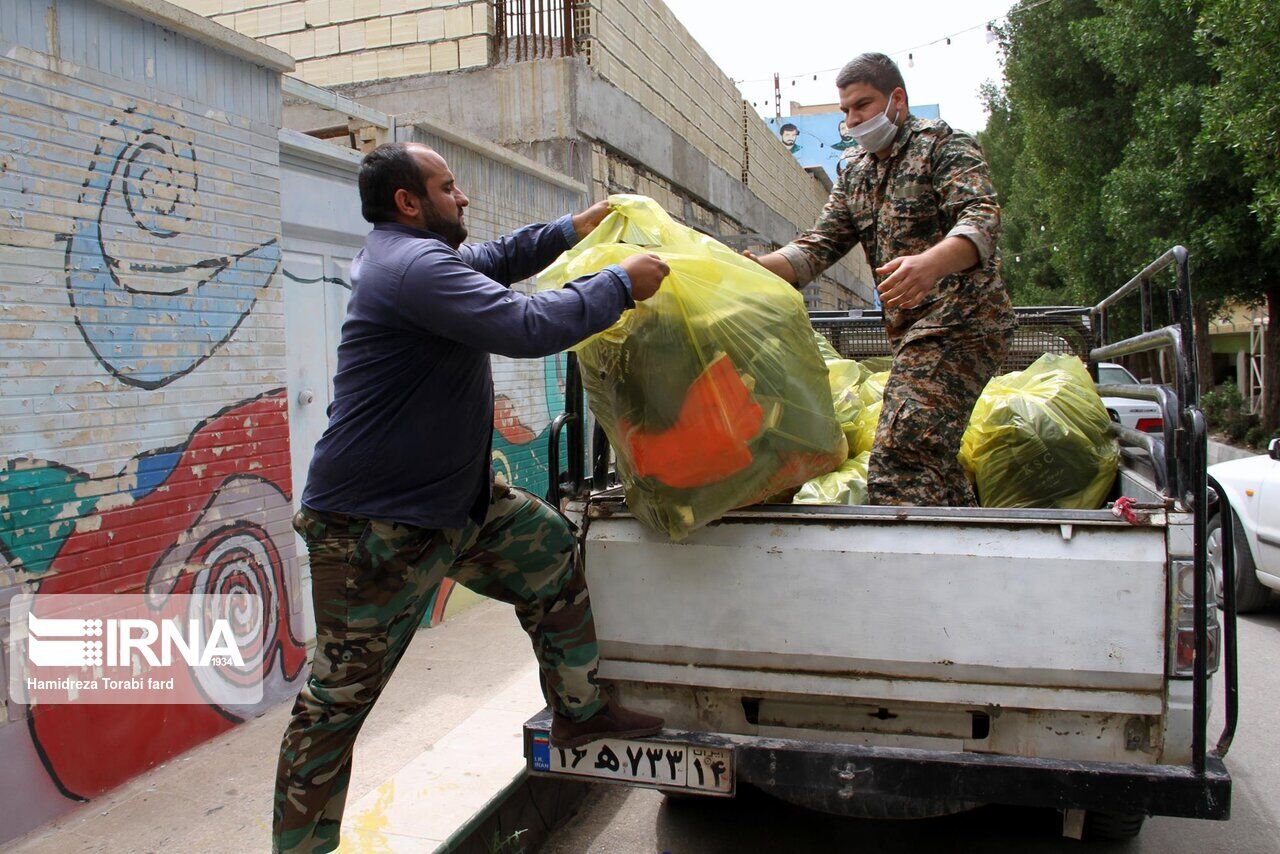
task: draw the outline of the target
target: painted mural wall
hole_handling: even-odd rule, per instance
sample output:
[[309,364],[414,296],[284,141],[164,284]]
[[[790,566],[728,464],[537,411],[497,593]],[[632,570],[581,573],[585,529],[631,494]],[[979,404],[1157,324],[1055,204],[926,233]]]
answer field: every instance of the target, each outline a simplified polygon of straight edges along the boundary
[[[811,113],[766,119],[767,126],[778,135],[779,140],[803,167],[822,167],[833,183],[843,171],[846,160],[861,151],[847,125],[843,114],[837,110],[823,113]],[[940,117],[938,104],[910,105],[911,113],[919,118],[936,119]]]
[[[0,0],[0,560],[0,607],[16,594],[152,592],[161,596],[240,586],[262,595],[269,640],[266,692],[260,706],[30,706],[9,695],[0,719],[0,842],[21,834],[295,694],[305,673],[310,628],[306,568],[289,523],[310,449],[297,439],[323,427],[323,408],[304,415],[305,392],[329,384],[345,300],[347,264],[362,240],[353,157],[294,160],[292,199],[282,200],[279,73],[91,0]],[[495,466],[513,482],[540,493],[546,490],[546,442],[551,420],[563,405],[564,357],[536,361],[495,360]],[[460,145],[406,128],[447,156],[473,200],[469,218],[476,241],[581,208],[586,195],[485,156],[485,145]],[[445,584],[431,614],[436,622],[469,597]],[[7,607],[0,617],[0,642],[8,642]]]
[[[293,532],[282,303],[277,282],[281,258],[277,131],[280,119],[279,74],[92,0],[0,0],[0,489],[0,605],[17,592],[92,594],[147,591],[160,596],[240,586],[262,594],[269,639],[267,688],[262,707],[294,694],[307,657]],[[0,732],[0,839],[11,838],[232,726],[259,710],[210,706],[26,706],[22,697],[7,697]]]

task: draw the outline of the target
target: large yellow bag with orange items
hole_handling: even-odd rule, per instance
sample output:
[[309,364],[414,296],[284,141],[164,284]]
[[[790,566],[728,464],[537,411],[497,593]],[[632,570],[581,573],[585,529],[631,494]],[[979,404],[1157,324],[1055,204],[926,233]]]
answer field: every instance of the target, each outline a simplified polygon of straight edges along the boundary
[[1026,369],[996,377],[989,382],[976,405],[962,442],[960,460],[974,480],[982,507],[1081,509],[1098,509],[1108,495],[1118,471],[1119,445],[1111,430],[1111,420],[1082,361],[1072,355],[1046,354]]
[[613,327],[575,346],[591,410],[608,435],[631,512],[654,529],[679,540],[732,509],[757,502],[839,467],[847,455],[847,445],[834,413],[826,368],[815,343],[802,297],[793,286],[711,238],[675,222],[655,201],[641,196],[615,194],[609,200],[613,210],[592,233],[537,277],[538,288],[557,287],[637,253],[655,253],[672,268],[657,295],[627,311]]

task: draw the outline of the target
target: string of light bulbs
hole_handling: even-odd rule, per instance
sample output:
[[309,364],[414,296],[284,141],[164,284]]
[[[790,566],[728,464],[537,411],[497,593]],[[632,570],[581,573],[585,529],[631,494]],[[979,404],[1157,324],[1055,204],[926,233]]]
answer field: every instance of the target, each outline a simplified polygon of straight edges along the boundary
[[[914,67],[914,52],[925,48],[944,43],[949,46],[953,38],[985,27],[988,34],[988,41],[994,41],[995,37],[994,27],[997,21],[1006,20],[1015,15],[1019,15],[1054,1],[1055,0],[1037,0],[1027,5],[1010,11],[1004,15],[989,19],[932,40],[887,54],[890,58],[907,57],[908,67]],[[816,81],[819,75],[840,71],[843,66],[832,67],[790,75],[776,75],[764,78],[733,80],[736,85],[772,82],[776,76],[779,81],[790,81],[793,86],[802,78],[809,77]]]

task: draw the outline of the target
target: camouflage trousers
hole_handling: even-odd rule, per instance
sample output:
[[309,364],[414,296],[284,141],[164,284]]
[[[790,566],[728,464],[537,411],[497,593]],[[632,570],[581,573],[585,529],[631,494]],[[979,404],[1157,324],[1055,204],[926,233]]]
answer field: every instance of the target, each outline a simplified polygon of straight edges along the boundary
[[577,721],[591,716],[604,705],[594,676],[599,662],[591,607],[572,534],[564,519],[544,502],[498,483],[485,521],[456,530],[434,530],[302,509],[293,524],[306,541],[310,558],[317,641],[310,674],[296,701],[281,747],[274,800],[273,850],[277,852],[329,852],[338,846],[354,745],[359,730],[423,620],[434,591],[446,576],[483,595],[514,604],[518,619],[531,638],[550,704]]
[[940,327],[939,333],[906,339],[898,347],[884,393],[884,400],[869,465],[868,503],[879,505],[976,507],[974,490],[957,458],[962,437],[981,392],[1000,367],[1012,338],[1012,330],[996,329],[977,332]]

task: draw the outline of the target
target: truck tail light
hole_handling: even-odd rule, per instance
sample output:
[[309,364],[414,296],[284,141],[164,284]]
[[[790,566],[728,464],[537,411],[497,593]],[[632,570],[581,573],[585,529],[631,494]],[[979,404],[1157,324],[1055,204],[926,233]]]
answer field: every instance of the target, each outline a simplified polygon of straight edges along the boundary
[[[1174,665],[1174,676],[1193,676],[1195,645],[1194,625],[1189,620],[1187,625],[1179,625],[1176,637],[1176,653]],[[1218,670],[1220,661],[1219,648],[1220,629],[1215,610],[1210,612],[1210,623],[1208,627],[1208,663],[1207,672],[1212,673]]]
[[[1170,675],[1176,677],[1191,677],[1193,673],[1195,649],[1194,608],[1194,564],[1191,560],[1173,562],[1174,599],[1171,616],[1175,630],[1170,652]],[[1207,606],[1207,673],[1213,673],[1219,669],[1220,631],[1216,576],[1210,571],[1206,580]]]
[[1147,417],[1138,419],[1135,429],[1140,432],[1159,433],[1163,431],[1163,418],[1155,418]]

